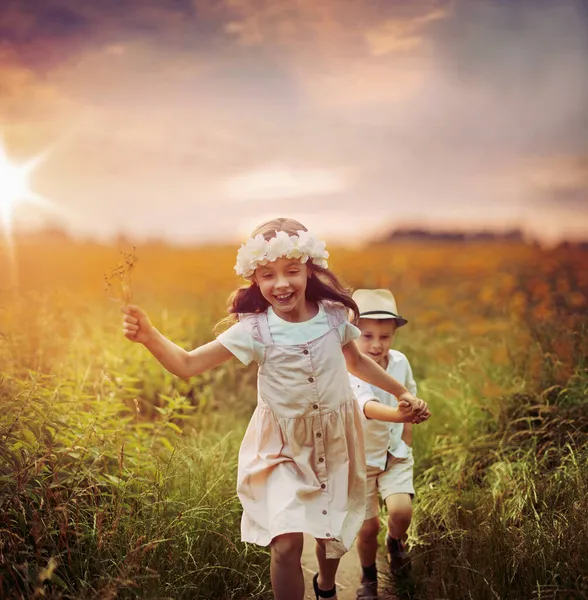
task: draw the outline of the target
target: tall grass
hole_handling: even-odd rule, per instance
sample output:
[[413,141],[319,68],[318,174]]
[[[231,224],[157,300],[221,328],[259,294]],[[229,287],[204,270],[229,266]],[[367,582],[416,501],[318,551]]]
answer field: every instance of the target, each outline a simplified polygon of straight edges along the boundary
[[[240,507],[234,492],[238,444],[255,403],[255,367],[244,367],[235,361],[187,382],[169,375],[141,348],[121,339],[119,307],[102,293],[103,276],[118,257],[115,249],[60,243],[17,248],[22,277],[19,295],[0,291],[0,594],[8,598],[269,598],[268,552],[239,542]],[[374,247],[359,251],[333,250],[334,268],[354,287],[390,287],[410,322],[398,335],[398,347],[409,356],[422,395],[432,406],[433,419],[415,429],[416,484],[415,515],[411,532],[415,584],[405,592],[414,599],[588,599],[588,507],[587,336],[588,278],[585,251],[573,249],[546,250],[525,246],[438,246]],[[133,300],[147,308],[157,327],[183,347],[193,347],[211,339],[213,324],[223,315],[226,295],[239,283],[230,275],[234,249],[189,250],[150,246],[137,249],[139,261],[133,272]]]
[[100,382],[105,398],[92,395],[34,373],[26,381],[3,380],[2,402],[5,407],[0,422],[0,530],[3,534],[0,588],[5,597],[40,597],[105,598],[141,596],[179,598],[227,598],[262,597],[267,578],[265,554],[253,548],[245,548],[238,540],[240,508],[234,494],[235,461],[238,437],[198,434],[188,435],[191,410],[181,397],[160,398],[159,419],[142,420],[140,402],[134,410],[114,396],[115,384]]
[[[419,598],[490,598],[511,599],[534,598],[585,598],[588,593],[588,466],[588,415],[586,411],[586,373],[578,372],[566,388],[556,387],[547,390],[513,394],[502,398],[495,404],[482,397],[466,400],[469,407],[463,410],[464,418],[435,439],[421,458],[413,537],[416,577]],[[471,429],[471,419],[478,421]]]
[[240,506],[235,494],[236,458],[244,423],[219,414],[212,388],[216,381],[223,388],[227,408],[243,399],[236,383],[252,378],[246,369],[240,378],[237,364],[187,383],[164,372],[138,348],[124,342],[99,312],[87,308],[80,312],[75,298],[56,298],[51,294],[18,299],[4,309],[0,390],[0,583],[0,597],[99,598],[149,597],[154,598],[266,598],[269,578],[267,552],[240,543]]
[[527,318],[511,321],[510,332],[502,339],[508,360],[497,364],[493,357],[502,340],[489,335],[474,346],[464,338],[452,365],[423,382],[422,395],[430,399],[437,423],[424,429],[416,439],[417,471],[417,493],[411,538],[414,560],[414,585],[408,596],[424,599],[578,599],[588,598],[588,340],[585,316],[574,313],[559,312],[556,319],[538,321]]

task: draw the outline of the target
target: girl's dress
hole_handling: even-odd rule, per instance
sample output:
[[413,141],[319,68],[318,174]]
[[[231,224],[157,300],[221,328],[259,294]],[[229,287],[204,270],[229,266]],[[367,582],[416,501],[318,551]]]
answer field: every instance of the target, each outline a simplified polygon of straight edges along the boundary
[[339,558],[350,548],[365,516],[365,460],[361,416],[350,385],[345,361],[341,347],[359,336],[360,331],[347,320],[347,309],[336,303],[321,301],[317,315],[305,323],[289,323],[280,319],[270,307],[266,313],[240,315],[240,321],[217,338],[246,365],[253,360],[258,361],[258,403],[244,437],[239,454],[237,491],[244,510],[241,529],[243,541],[266,546],[277,535],[294,532],[303,532],[326,540],[327,558]]

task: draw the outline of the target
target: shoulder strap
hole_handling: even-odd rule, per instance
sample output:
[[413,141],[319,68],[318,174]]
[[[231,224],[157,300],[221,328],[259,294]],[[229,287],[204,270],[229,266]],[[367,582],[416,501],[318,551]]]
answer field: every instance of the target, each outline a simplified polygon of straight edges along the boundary
[[322,304],[326,313],[329,324],[331,328],[338,328],[340,324],[347,319],[347,309],[342,305],[340,303],[327,300],[323,300]]
[[269,329],[266,313],[246,313],[242,314],[239,314],[239,319],[241,323],[243,323],[246,328],[255,340],[264,345],[268,345],[273,343]]
[[248,333],[257,341],[261,343],[262,342],[259,330],[259,326],[258,322],[257,315],[252,313],[239,313],[238,317],[240,322],[242,323]]
[[267,312],[257,314],[258,321],[260,340],[264,345],[268,346],[273,344],[273,339],[270,331],[269,324],[267,316]]

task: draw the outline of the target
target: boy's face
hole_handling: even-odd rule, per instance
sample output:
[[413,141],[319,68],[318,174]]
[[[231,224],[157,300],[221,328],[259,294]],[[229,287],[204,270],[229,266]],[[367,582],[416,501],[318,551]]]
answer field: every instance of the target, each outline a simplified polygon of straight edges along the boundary
[[361,318],[359,321],[359,327],[362,333],[360,337],[356,342],[360,351],[369,356],[382,367],[386,368],[388,364],[388,352],[391,347],[397,327],[395,319],[369,319]]

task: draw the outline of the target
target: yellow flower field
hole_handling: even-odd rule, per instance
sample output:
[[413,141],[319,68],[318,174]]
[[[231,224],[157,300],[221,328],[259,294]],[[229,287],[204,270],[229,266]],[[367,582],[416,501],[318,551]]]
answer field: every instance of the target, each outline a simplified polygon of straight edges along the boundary
[[[213,327],[226,313],[226,298],[242,281],[233,274],[235,247],[177,248],[154,244],[120,248],[56,239],[19,240],[12,267],[5,248],[0,259],[0,596],[20,598],[271,598],[267,552],[239,542],[240,507],[234,492],[237,447],[255,402],[255,369],[234,361],[187,382],[171,376],[143,349],[122,337],[120,306],[123,298],[146,308],[156,327],[182,347],[194,347],[213,338]],[[415,580],[412,598],[587,598],[588,590],[588,441],[587,390],[588,250],[577,247],[543,249],[534,245],[484,242],[378,245],[360,249],[330,248],[330,266],[348,286],[391,288],[408,323],[399,333],[396,346],[412,360],[420,396],[429,402],[433,417],[415,429],[417,493],[411,537]],[[9,269],[17,267],[18,288],[9,288]]]

